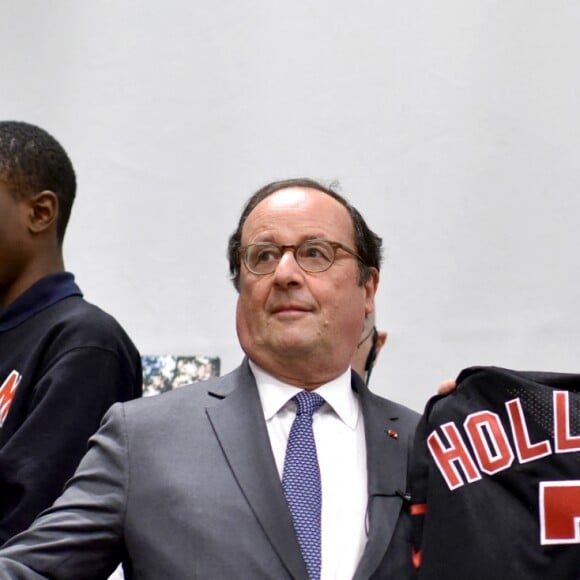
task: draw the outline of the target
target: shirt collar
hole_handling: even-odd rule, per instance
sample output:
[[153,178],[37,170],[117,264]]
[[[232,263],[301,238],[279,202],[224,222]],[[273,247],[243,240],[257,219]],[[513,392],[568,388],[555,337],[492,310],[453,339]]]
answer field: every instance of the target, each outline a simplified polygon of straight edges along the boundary
[[0,332],[12,329],[46,308],[67,297],[75,295],[82,296],[82,292],[75,282],[73,274],[66,272],[61,272],[45,276],[30,287],[4,309],[0,309]]
[[[355,429],[359,414],[359,401],[351,386],[351,371],[350,366],[343,374],[316,389],[316,393],[323,397],[326,402],[349,428]],[[283,382],[267,372],[250,360],[249,364],[255,378],[265,418],[267,422],[278,413],[289,401],[295,395],[303,389]]]

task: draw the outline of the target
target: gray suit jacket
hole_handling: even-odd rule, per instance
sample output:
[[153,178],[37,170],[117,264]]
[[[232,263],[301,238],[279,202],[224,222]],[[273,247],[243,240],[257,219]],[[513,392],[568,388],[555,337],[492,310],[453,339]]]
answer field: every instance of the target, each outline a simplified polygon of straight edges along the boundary
[[[255,382],[246,360],[241,367],[224,377],[189,386],[158,396],[112,406],[63,496],[26,531],[0,549],[0,579],[104,579],[122,557],[128,578],[142,580],[170,580],[247,578],[256,579],[308,579],[274,460]],[[352,387],[358,391],[364,415],[368,461],[368,541],[354,579],[405,579],[410,573],[408,522],[398,490],[405,491],[409,447],[418,416],[413,411],[370,393],[358,376],[353,372]]]

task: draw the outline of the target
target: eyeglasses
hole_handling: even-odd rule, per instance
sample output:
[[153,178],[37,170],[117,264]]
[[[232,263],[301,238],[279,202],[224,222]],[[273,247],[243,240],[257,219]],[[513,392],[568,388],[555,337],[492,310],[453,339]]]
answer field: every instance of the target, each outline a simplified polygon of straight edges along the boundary
[[286,251],[291,250],[297,263],[302,270],[311,273],[317,273],[325,271],[331,267],[335,260],[337,250],[341,249],[364,263],[363,259],[355,252],[343,244],[319,239],[304,240],[300,245],[279,245],[269,242],[258,242],[240,248],[239,251],[248,270],[257,275],[266,275],[274,272]]

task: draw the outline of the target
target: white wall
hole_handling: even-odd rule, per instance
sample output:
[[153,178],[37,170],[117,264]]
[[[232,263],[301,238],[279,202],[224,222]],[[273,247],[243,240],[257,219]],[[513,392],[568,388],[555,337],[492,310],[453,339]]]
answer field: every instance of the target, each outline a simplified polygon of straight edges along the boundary
[[577,371],[580,348],[579,217],[580,79],[578,73],[580,6],[576,1],[485,0],[373,1],[319,0],[218,2],[129,0],[2,0],[0,7],[0,118],[34,121],[53,133],[69,151],[78,172],[80,191],[65,246],[68,268],[74,271],[88,298],[116,315],[144,353],[161,352],[216,354],[227,372],[242,359],[234,331],[235,293],[228,280],[224,248],[247,196],[269,180],[298,176],[335,179],[385,241],[386,257],[377,303],[379,324],[391,333],[374,375],[374,390],[420,409],[441,380],[472,364],[496,364],[517,368]]

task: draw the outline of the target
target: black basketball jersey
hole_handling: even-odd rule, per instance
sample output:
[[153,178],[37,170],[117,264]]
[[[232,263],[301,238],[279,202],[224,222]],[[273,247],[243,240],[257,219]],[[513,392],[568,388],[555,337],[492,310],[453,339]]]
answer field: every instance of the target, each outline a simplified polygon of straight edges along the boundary
[[456,391],[447,396],[435,396],[428,402],[416,435],[411,472],[411,509],[414,527],[413,559],[419,580],[580,580],[580,374],[521,372],[493,367],[473,367],[460,372]]

